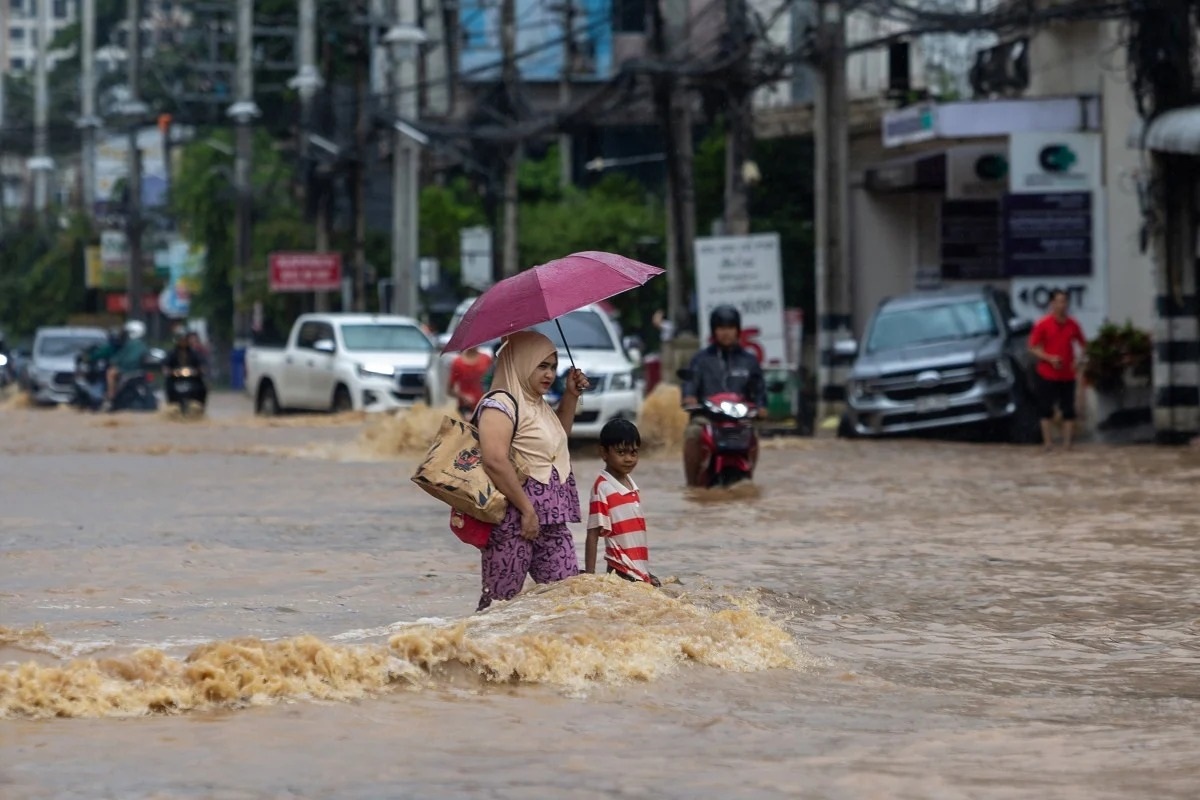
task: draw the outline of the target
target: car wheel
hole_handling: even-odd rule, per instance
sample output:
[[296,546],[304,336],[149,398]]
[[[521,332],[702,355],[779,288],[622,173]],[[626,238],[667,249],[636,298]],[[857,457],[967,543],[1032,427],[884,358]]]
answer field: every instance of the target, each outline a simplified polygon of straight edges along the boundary
[[256,413],[262,416],[277,416],[281,410],[279,405],[277,396],[272,383],[268,381],[262,384],[258,393],[256,405]]
[[837,433],[838,438],[851,439],[858,438],[858,433],[848,413],[844,413],[840,418]]
[[1016,408],[1009,422],[1008,439],[1014,444],[1023,445],[1038,444],[1042,440],[1039,414],[1036,405],[1028,391],[1023,388],[1015,392],[1015,404]]
[[353,410],[353,402],[349,391],[344,385],[339,385],[335,391],[333,400],[332,409],[333,413],[345,413]]

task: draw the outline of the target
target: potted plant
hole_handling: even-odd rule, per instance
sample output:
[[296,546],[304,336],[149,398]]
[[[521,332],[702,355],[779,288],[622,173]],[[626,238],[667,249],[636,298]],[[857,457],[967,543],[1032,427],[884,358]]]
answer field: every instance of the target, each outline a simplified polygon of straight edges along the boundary
[[1107,321],[1101,327],[1096,337],[1089,342],[1085,350],[1084,378],[1099,393],[1118,394],[1134,379],[1149,378],[1152,358],[1152,341],[1149,334],[1127,322],[1123,327]]

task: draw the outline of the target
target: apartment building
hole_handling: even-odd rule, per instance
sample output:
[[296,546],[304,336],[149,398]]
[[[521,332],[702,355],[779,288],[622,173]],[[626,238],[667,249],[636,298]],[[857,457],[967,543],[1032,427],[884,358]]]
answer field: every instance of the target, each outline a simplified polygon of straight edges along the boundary
[[[34,67],[39,42],[38,3],[49,3],[48,27],[50,41],[65,28],[75,23],[78,13],[78,0],[0,0],[0,30],[4,31],[0,39],[0,68],[18,74]],[[47,56],[51,65],[70,55],[63,51],[53,51]]]

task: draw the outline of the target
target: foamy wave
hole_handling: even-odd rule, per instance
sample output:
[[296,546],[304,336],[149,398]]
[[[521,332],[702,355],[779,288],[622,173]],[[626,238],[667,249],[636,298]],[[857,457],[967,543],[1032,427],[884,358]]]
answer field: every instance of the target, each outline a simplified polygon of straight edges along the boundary
[[732,672],[797,667],[804,660],[790,635],[747,602],[726,604],[724,609],[705,608],[642,584],[634,584],[608,576],[582,576],[538,589],[466,620],[409,625],[391,636],[386,645],[337,645],[308,636],[272,642],[244,638],[201,645],[180,661],[157,649],[145,649],[123,658],[77,660],[59,667],[28,663],[0,674],[0,717],[75,717],[128,716],[259,705],[291,699],[351,700],[382,692],[396,685],[415,686],[438,682],[440,677],[465,671],[485,682],[518,682],[546,684],[577,692],[593,685],[658,679],[689,661]]

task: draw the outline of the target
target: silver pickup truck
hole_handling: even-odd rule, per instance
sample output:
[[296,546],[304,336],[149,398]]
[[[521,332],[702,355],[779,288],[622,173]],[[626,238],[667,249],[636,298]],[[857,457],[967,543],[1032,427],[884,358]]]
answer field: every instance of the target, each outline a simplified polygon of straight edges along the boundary
[[856,342],[840,342],[839,351],[856,356],[847,388],[847,411],[839,431],[844,436],[875,436],[968,426],[989,427],[1017,443],[1037,442],[1040,436],[1032,386],[1027,340],[1032,324],[1015,317],[1008,294],[990,287],[974,287],[942,291],[914,293],[884,300],[870,320],[861,349]]

